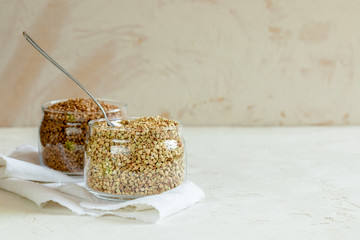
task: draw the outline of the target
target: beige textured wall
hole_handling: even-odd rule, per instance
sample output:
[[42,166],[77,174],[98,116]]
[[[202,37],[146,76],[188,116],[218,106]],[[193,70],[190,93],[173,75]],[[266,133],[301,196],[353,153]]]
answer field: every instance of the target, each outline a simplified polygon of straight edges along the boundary
[[84,96],[80,89],[32,48],[22,37],[23,29],[52,56],[82,82],[98,97],[117,99],[128,103],[129,113],[134,116],[162,114],[181,121],[188,125],[329,125],[360,124],[360,82],[359,78],[360,44],[360,2],[356,0],[261,0],[248,1],[234,0],[136,0],[40,1],[0,0],[0,126],[36,126],[41,119],[40,105],[50,100]]

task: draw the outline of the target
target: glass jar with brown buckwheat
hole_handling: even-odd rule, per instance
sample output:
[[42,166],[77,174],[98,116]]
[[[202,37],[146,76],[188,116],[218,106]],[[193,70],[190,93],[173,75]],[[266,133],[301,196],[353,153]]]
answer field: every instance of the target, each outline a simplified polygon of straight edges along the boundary
[[[75,99],[55,100],[42,105],[42,110],[43,116],[39,131],[39,151],[41,164],[56,170],[64,172],[70,175],[83,175],[85,144],[86,137],[88,130],[88,121],[102,118],[103,114],[93,100],[89,98],[77,98]],[[127,107],[125,103],[121,103],[113,100],[99,99],[100,103],[110,118],[122,118],[126,116]]]

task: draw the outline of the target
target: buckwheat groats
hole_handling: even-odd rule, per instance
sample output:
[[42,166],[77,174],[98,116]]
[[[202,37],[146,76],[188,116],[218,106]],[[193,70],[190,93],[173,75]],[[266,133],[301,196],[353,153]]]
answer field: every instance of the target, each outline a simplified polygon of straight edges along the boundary
[[[53,169],[72,174],[83,175],[84,156],[86,135],[88,131],[88,123],[90,120],[102,118],[103,116],[99,108],[92,99],[81,98],[73,99],[53,101],[42,106],[43,118],[40,127],[40,137],[39,146],[41,163]],[[105,100],[100,103],[110,118],[119,118],[124,117],[126,110],[126,104],[109,100]]]
[[158,116],[154,117],[144,117],[117,121],[122,125],[118,127],[110,127],[106,124],[105,119],[90,121],[90,131],[88,136],[85,163],[85,181],[88,189],[99,197],[108,198],[129,199],[149,195],[157,194],[173,188],[179,185],[184,181],[186,173],[186,160],[181,123]]

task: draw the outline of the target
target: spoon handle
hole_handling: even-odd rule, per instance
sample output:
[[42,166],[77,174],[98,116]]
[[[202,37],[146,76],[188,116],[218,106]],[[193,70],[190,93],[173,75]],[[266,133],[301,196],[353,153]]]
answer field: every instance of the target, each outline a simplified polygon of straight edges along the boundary
[[53,59],[35,43],[28,34],[27,34],[24,30],[23,35],[28,42],[36,49],[47,59],[54,65],[59,69],[65,74],[79,86],[92,98],[98,106],[103,114],[109,126],[115,127],[115,126],[108,118],[105,111],[101,105],[85,87],[68,72]]

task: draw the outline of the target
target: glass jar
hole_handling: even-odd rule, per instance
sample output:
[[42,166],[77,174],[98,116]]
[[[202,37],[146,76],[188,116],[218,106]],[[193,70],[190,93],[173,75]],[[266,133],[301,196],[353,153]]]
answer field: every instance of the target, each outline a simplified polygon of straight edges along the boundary
[[[64,104],[68,101],[74,101],[79,99],[65,99],[63,100],[57,100],[46,103],[42,105],[43,118],[39,130],[39,152],[41,164],[56,170],[64,172],[70,175],[83,175],[84,163],[85,142],[88,129],[88,122],[91,120],[103,118],[102,112],[89,108],[85,111],[53,110],[54,104]],[[127,105],[118,101],[103,99],[98,99],[114,108],[106,111],[108,116],[112,118],[120,118],[125,117],[127,110]],[[89,99],[83,99],[86,101],[93,101]]]
[[158,194],[176,187],[185,181],[186,173],[186,157],[184,141],[182,135],[182,124],[174,121],[177,124],[173,126],[162,126],[150,127],[144,126],[140,123],[135,127],[129,123],[139,118],[130,118],[126,120],[117,120],[120,126],[114,127],[107,126],[105,119],[95,120],[89,122],[89,134],[87,138],[87,144],[85,158],[85,168],[84,173],[85,183],[88,190],[98,197],[106,199],[127,200],[150,195]]

